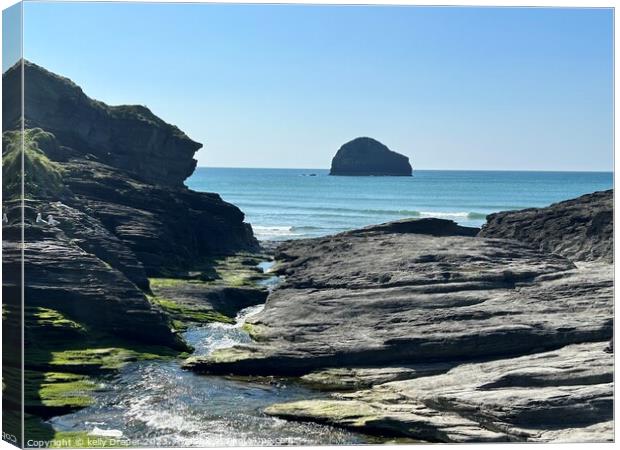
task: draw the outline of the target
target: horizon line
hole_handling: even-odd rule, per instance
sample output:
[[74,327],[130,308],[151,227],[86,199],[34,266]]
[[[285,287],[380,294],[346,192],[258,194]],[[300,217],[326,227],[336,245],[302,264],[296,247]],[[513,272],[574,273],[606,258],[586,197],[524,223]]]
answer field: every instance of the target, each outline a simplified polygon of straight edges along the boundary
[[[433,168],[429,169],[413,169],[412,174],[418,171],[422,172],[427,171],[439,171],[462,172],[525,172],[558,173],[609,173],[614,174],[614,170],[561,170],[539,169],[440,169]],[[251,167],[229,166],[215,166],[197,165],[195,169],[233,169],[282,170],[305,170],[309,171],[318,170],[330,170],[330,168],[318,168],[296,167]]]

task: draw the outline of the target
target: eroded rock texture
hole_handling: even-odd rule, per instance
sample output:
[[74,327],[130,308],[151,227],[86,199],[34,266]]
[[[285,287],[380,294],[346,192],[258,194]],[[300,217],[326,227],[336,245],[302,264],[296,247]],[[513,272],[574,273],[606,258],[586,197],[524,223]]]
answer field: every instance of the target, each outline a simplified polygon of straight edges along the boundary
[[[89,327],[89,331],[128,338],[145,343],[185,349],[159,308],[148,301],[149,287],[148,277],[159,276],[184,277],[192,267],[215,255],[257,250],[258,244],[241,211],[215,194],[193,192],[182,184],[195,168],[194,153],[201,147],[176,127],[164,122],[143,106],[110,106],[90,98],[71,81],[26,61],[23,65],[24,83],[25,132],[20,131],[20,78],[22,67],[19,63],[3,75],[4,98],[3,111],[3,175],[4,207],[9,222],[4,224],[5,269],[19,265],[21,236],[18,231],[23,212],[25,227],[25,304],[33,308],[48,308]],[[10,298],[19,299],[19,286],[7,278],[3,288]],[[22,155],[24,163],[24,183],[25,209],[20,211]]]
[[545,208],[533,208],[517,211],[507,211],[489,215],[480,233],[482,237],[508,238],[530,243],[543,251],[556,253],[567,257],[575,261],[598,261],[613,262],[613,189],[584,195],[578,198],[557,203]]
[[336,395],[330,400],[313,400],[274,405],[266,409],[268,414],[295,420],[314,420],[345,427],[439,442],[528,441],[599,442],[613,440],[613,356],[605,352],[605,343],[587,343],[566,346],[554,351],[481,363],[462,364],[443,374],[381,384],[372,389],[353,393]]
[[315,369],[330,367],[403,364],[420,362],[464,360],[520,354],[585,341],[605,340],[611,337],[612,280],[607,265],[586,271],[576,268],[573,262],[558,255],[543,253],[517,241],[459,236],[436,236],[413,233],[385,233],[371,230],[285,244],[277,250],[278,269],[286,281],[270,295],[264,311],[248,320],[259,343],[216,352],[212,357],[188,362],[197,370],[221,372],[302,374]]

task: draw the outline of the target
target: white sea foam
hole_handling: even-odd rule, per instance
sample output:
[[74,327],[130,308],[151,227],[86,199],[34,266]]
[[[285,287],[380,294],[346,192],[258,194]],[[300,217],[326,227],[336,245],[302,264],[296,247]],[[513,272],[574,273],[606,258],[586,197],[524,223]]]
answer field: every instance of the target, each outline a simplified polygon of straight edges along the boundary
[[111,429],[102,429],[96,426],[95,426],[93,430],[87,434],[95,436],[108,437],[119,438],[123,436],[123,432],[121,430]]
[[454,211],[456,212],[448,211],[422,211],[418,214],[422,217],[448,218],[463,219],[461,218],[474,219],[483,219],[487,216],[482,213],[462,211]]
[[267,240],[276,238],[291,238],[296,236],[300,236],[300,233],[295,233],[293,226],[267,226],[253,225],[253,230],[256,237],[260,240]]

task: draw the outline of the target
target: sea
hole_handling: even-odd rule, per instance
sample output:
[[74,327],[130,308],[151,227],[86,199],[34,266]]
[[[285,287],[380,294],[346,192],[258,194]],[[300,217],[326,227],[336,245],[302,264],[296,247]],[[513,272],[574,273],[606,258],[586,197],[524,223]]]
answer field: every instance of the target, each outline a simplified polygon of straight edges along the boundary
[[329,170],[321,169],[208,168],[200,166],[186,182],[187,187],[197,191],[218,193],[225,200],[239,207],[245,214],[259,240],[283,240],[316,237],[400,219],[433,217],[449,219],[466,226],[482,226],[487,215],[494,212],[544,206],[584,194],[613,187],[613,172],[481,171],[415,170],[412,177],[363,177],[329,176]]

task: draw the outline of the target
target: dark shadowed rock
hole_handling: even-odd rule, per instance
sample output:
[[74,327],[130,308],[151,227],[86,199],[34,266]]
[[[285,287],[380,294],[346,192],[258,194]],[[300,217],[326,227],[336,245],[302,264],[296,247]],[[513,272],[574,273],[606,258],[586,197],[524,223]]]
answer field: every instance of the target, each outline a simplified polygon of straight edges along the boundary
[[[66,200],[71,205],[88,212],[95,217],[126,244],[143,264],[148,276],[158,276],[184,273],[207,256],[232,253],[236,251],[253,251],[259,249],[249,224],[244,223],[244,215],[239,208],[222,200],[218,194],[196,192],[185,188],[173,189],[141,182],[127,173],[97,162],[73,159],[62,165],[65,169],[65,183],[76,196]],[[97,176],[92,176],[94,170]]]
[[[135,177],[154,184],[182,187],[184,180],[193,173],[196,165],[193,155],[202,145],[189,139],[182,131],[158,118],[145,106],[135,105],[109,106],[86,96],[80,87],[68,79],[52,73],[26,60],[23,65],[24,79],[25,128],[41,128],[55,135],[62,144],[78,151],[81,156],[92,155],[103,163],[133,173]],[[8,95],[4,103],[6,107],[3,113],[3,130],[18,129],[21,115],[20,85],[21,67],[17,64],[3,75],[4,92]]]
[[332,161],[330,175],[365,176],[412,176],[412,168],[407,157],[398,153],[391,151],[388,147],[374,139],[367,137],[359,137],[343,145],[337,152]]
[[[152,306],[137,285],[148,285],[141,265],[127,248],[95,220],[80,212],[61,204],[47,206],[35,201],[27,201],[25,209],[24,230],[24,270],[25,276],[24,293],[27,308],[41,307],[52,308],[92,329],[150,344],[163,345],[183,350],[188,347],[171,332],[168,320],[158,308]],[[18,222],[3,227],[3,268],[9,271],[21,264],[21,254],[19,240],[20,227]],[[57,218],[62,217],[62,223],[52,227],[45,224],[35,222],[36,212],[43,209],[47,212],[55,213]],[[9,297],[21,298],[18,293],[20,288],[9,279],[3,281],[3,293]],[[8,214],[12,217],[19,217],[19,203],[8,203]]]
[[508,238],[530,243],[543,251],[556,253],[576,261],[600,261],[613,262],[613,189],[585,195],[571,200],[560,202],[544,208],[533,208],[517,211],[507,211],[489,215],[480,233],[481,237]]
[[417,234],[424,234],[436,236],[475,236],[479,233],[480,229],[475,227],[467,227],[458,225],[455,221],[435,218],[425,218],[415,220],[407,219],[369,226],[364,228],[343,233],[345,235],[366,235],[371,233],[384,234],[402,233]]
[[[24,62],[25,90],[25,131],[21,132],[19,118],[19,78],[22,66],[16,65],[3,75],[3,126],[3,144],[4,204],[10,222],[3,225],[4,268],[8,271],[19,269],[20,220],[23,211],[25,222],[25,303],[33,314],[48,310],[88,329],[79,346],[94,345],[99,337],[125,339],[109,345],[131,346],[136,342],[185,350],[186,346],[173,331],[169,318],[150,297],[148,276],[186,276],[191,268],[215,255],[257,250],[258,244],[241,211],[215,194],[193,192],[182,184],[196,166],[192,156],[200,146],[175,127],[166,123],[141,106],[109,106],[87,97],[77,85],[32,63]],[[70,335],[62,342],[47,342],[35,317],[28,337],[36,348],[48,347],[49,353],[72,344]],[[19,283],[7,276],[3,284],[3,292],[8,297],[19,299]],[[20,209],[22,155],[25,166],[24,187],[26,200],[24,210]],[[223,302],[228,298],[243,305],[230,290],[211,294]],[[52,225],[44,222],[49,214],[56,220]]]

